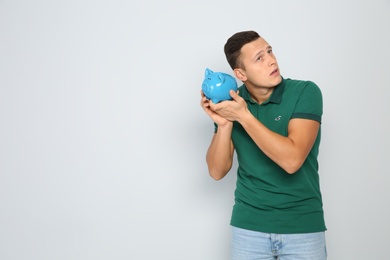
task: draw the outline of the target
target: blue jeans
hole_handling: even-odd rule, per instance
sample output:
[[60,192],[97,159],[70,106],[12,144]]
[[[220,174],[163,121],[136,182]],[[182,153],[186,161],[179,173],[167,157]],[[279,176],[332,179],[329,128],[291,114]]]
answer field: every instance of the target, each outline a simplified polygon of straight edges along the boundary
[[281,234],[265,233],[232,227],[231,254],[231,260],[258,260],[262,259],[267,260],[323,260],[327,259],[325,236],[325,232],[297,234]]

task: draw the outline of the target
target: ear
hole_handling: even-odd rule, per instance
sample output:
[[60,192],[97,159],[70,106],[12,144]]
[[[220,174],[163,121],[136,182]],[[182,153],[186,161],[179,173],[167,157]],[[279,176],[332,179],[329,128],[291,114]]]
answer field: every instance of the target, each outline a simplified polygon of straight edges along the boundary
[[241,81],[243,82],[247,80],[247,78],[244,71],[242,69],[238,68],[236,68],[235,70],[234,68],[234,73],[237,78]]
[[208,68],[206,68],[205,73],[205,77],[213,73],[213,71]]
[[219,78],[221,83],[224,83],[225,81],[225,77],[221,74],[219,74],[218,77]]

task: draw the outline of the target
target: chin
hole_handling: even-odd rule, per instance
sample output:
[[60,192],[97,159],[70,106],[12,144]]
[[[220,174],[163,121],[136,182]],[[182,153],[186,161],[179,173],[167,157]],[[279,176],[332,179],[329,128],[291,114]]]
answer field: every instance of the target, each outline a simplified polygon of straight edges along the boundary
[[271,80],[270,85],[270,87],[274,87],[281,83],[282,79],[282,78],[280,75]]

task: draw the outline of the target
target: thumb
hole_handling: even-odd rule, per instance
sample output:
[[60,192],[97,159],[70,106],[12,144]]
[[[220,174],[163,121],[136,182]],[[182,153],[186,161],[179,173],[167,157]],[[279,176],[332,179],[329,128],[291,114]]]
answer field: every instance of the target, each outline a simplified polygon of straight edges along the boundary
[[230,96],[234,99],[232,100],[238,101],[239,97],[240,98],[238,94],[239,94],[239,91],[235,92],[234,90],[230,90],[229,95],[230,93]]

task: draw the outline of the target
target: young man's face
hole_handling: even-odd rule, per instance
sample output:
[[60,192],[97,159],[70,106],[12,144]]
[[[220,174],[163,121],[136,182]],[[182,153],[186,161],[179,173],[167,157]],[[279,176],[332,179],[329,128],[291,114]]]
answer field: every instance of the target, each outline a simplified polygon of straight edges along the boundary
[[241,59],[242,68],[235,69],[236,76],[238,76],[237,73],[242,74],[242,78],[238,77],[245,83],[249,83],[257,87],[265,87],[270,88],[274,87],[280,83],[282,79],[280,73],[278,65],[275,57],[272,51],[272,47],[262,38],[258,38],[258,39],[254,41],[244,45],[241,49],[241,54],[240,61]]

